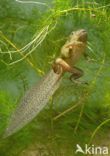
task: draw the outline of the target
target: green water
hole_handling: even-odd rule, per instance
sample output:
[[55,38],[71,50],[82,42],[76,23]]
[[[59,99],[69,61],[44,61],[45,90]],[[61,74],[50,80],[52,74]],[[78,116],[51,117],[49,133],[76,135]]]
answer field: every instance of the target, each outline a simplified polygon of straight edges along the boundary
[[[101,146],[105,145],[108,147],[110,146],[109,139],[110,97],[110,39],[109,35],[110,29],[110,12],[109,1],[105,0],[87,2],[86,0],[76,1],[69,0],[39,1],[47,5],[37,4],[28,4],[20,3],[10,0],[5,0],[0,2],[0,156],[22,156],[26,155],[32,156],[75,156],[76,144],[80,144],[83,148],[85,144],[90,143]],[[88,33],[88,45],[87,52],[91,60],[88,63],[83,57],[77,65],[80,68],[84,71],[84,75],[81,79],[81,81],[86,81],[90,85],[77,85],[73,83],[68,79],[69,73],[64,76],[60,87],[51,99],[47,105],[35,119],[20,131],[6,139],[2,137],[8,123],[10,116],[22,97],[28,89],[39,81],[43,77],[43,73],[47,73],[51,68],[51,62],[59,55],[61,46],[64,44],[71,31],[76,30],[82,28],[86,29]],[[36,38],[35,42],[28,48],[20,49],[35,39]],[[39,40],[35,37],[42,31],[42,35]],[[37,44],[44,38],[44,39],[38,47]],[[60,114],[60,117],[55,120],[54,119]],[[25,55],[31,52],[26,58]],[[76,105],[75,109],[72,107]],[[9,52],[7,53],[1,53],[2,52]],[[76,155],[80,156],[80,153]]]

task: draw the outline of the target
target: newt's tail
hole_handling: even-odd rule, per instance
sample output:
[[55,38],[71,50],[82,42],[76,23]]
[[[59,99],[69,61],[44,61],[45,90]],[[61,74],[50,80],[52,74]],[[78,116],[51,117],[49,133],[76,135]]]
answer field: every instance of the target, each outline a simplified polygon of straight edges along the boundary
[[60,82],[59,80],[61,76],[61,74],[56,74],[52,69],[40,82],[39,84],[35,86],[31,89],[29,90],[21,101],[21,102],[17,107],[15,111],[11,117],[9,123],[9,124],[5,132],[4,137],[5,138],[11,135],[16,132],[22,128],[32,120],[43,108],[47,103],[50,97],[52,96],[59,86]]

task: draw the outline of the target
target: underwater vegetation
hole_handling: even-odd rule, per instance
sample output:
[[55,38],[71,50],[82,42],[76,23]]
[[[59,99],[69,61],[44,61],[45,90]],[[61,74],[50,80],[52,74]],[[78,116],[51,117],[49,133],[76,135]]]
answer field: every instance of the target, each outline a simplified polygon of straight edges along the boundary
[[[75,155],[76,146],[78,143],[82,147],[86,145],[107,146],[110,150],[110,125],[110,57],[110,40],[109,36],[110,28],[110,5],[108,0],[92,1],[83,0],[79,1],[68,0],[58,0],[48,1],[44,0],[40,1],[3,0],[0,4],[0,156],[22,156],[26,155],[49,156],[71,156]],[[67,39],[69,34],[73,31],[79,30],[80,29],[84,29],[88,32],[88,37],[86,53],[88,54],[89,60],[86,60],[82,57],[80,61],[77,63],[77,67],[82,69],[84,73],[80,80],[88,83],[89,85],[72,83],[69,79],[69,73],[66,73],[62,78],[61,84],[55,93],[50,99],[45,108],[28,124],[22,129],[20,131],[9,137],[4,139],[3,135],[9,122],[10,117],[22,98],[29,89],[40,81],[48,72],[52,67],[52,62],[59,56],[61,48]],[[76,155],[80,156],[80,153]]]

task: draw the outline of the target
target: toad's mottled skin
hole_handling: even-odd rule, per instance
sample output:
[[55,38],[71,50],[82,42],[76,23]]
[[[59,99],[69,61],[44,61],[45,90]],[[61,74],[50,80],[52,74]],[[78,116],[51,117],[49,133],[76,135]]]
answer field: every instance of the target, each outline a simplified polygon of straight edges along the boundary
[[64,72],[68,72],[72,73],[73,78],[76,79],[83,75],[83,71],[79,69],[74,66],[79,60],[82,55],[85,55],[85,51],[87,43],[87,32],[83,29],[76,31],[71,33],[67,41],[61,49],[61,53],[59,57],[60,58],[57,58],[53,66],[54,71],[57,73],[58,73],[62,70]]

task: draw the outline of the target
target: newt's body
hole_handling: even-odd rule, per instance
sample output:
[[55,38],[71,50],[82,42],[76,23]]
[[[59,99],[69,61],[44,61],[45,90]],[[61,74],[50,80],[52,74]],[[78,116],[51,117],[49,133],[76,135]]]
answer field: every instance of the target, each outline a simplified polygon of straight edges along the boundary
[[28,91],[24,97],[22,98],[21,102],[17,107],[15,111],[11,117],[8,127],[5,132],[4,137],[10,136],[11,135],[16,132],[22,128],[32,120],[44,107],[47,103],[50,97],[52,96],[59,86],[61,77],[63,73],[68,72],[72,73],[72,77],[75,79],[79,78],[83,74],[82,70],[79,69],[74,66],[82,55],[84,54],[86,46],[87,40],[87,32],[84,30],[77,30],[79,31],[72,32],[67,41],[61,49],[61,53],[59,57],[59,58],[56,59],[53,65],[53,69],[41,80],[39,84],[36,85]]

